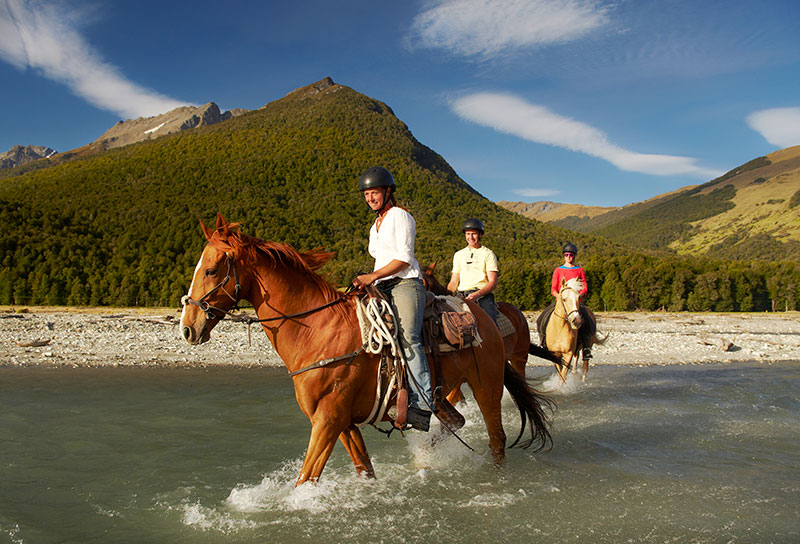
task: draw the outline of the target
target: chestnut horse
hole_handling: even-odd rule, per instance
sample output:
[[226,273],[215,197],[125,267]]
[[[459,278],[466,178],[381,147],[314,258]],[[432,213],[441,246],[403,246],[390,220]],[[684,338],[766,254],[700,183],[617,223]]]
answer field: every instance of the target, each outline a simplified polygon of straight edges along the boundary
[[[530,328],[527,320],[518,307],[506,302],[496,302],[498,311],[506,317],[513,327],[514,332],[503,336],[506,358],[517,373],[524,377],[528,354],[549,360],[558,366],[562,363],[559,358],[540,347],[531,343],[530,338]],[[439,282],[434,273],[436,264],[435,262],[423,269],[423,281],[427,289],[436,295],[449,295],[447,288]],[[461,399],[450,397],[451,402],[455,402]]]
[[[363,351],[354,298],[341,293],[315,272],[334,254],[315,251],[300,253],[289,245],[260,240],[241,233],[237,224],[228,223],[218,214],[215,231],[200,223],[208,243],[196,267],[188,295],[183,300],[181,332],[190,345],[209,341],[212,329],[242,298],[252,304],[265,332],[292,376],[297,404],[311,422],[311,436],[297,484],[318,480],[338,438],[346,449],[359,474],[374,478],[374,470],[359,427],[369,418],[375,404],[379,356]],[[488,431],[490,448],[495,464],[504,460],[506,436],[502,424],[501,401],[504,386],[509,389],[525,421],[531,422],[531,438],[526,446],[536,441],[541,449],[551,442],[546,409],[551,407],[550,401],[529,388],[522,378],[505,362],[503,343],[496,326],[483,311],[475,311],[482,343],[480,347],[442,354],[443,387],[446,393],[466,380],[472,389]]]

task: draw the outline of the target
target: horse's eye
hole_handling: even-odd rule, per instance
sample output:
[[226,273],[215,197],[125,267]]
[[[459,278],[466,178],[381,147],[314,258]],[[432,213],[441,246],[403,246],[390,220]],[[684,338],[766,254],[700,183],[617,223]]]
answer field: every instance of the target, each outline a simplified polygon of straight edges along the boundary
[[216,275],[217,271],[215,268],[208,268],[210,269],[206,269],[205,274],[207,277]]

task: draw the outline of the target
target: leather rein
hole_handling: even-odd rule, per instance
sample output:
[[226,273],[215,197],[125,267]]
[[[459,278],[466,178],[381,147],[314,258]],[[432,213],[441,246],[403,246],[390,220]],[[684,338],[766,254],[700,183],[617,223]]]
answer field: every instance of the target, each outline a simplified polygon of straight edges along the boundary
[[[563,320],[566,321],[573,330],[577,330],[579,328],[574,326],[572,320],[569,318],[575,313],[579,313],[579,304],[576,309],[569,312],[564,315],[558,315],[557,310],[557,306],[555,310],[554,308],[553,314]],[[566,306],[563,299],[562,293],[567,290],[575,291],[577,294],[577,291],[570,287],[564,287],[559,293],[559,299],[564,310],[566,313]],[[579,297],[581,295],[578,293]]]
[[[343,297],[314,308],[292,314],[260,319],[249,315],[241,315],[233,313],[239,310],[238,306],[241,288],[234,258],[226,252],[226,257],[228,268],[225,278],[198,300],[192,299],[188,294],[181,298],[182,307],[188,304],[196,306],[205,313],[210,320],[221,320],[227,317],[232,321],[246,323],[248,327],[248,341],[250,341],[250,326],[255,323],[262,323],[274,321],[286,320],[311,314],[347,300]],[[340,361],[347,360],[348,364],[360,353],[366,348],[363,344],[358,350],[344,355],[319,361],[295,371],[289,373],[291,377],[312,369],[322,367]],[[220,290],[226,294],[234,303],[233,307],[228,311],[210,304],[207,299]],[[224,287],[230,280],[232,276],[235,282],[234,293],[232,296]]]

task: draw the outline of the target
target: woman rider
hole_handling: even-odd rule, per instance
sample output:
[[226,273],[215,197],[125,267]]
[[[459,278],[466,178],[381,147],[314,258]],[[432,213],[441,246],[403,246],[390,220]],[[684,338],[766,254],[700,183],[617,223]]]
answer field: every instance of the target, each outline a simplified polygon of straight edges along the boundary
[[417,429],[428,431],[433,403],[431,377],[427,360],[422,343],[422,327],[426,296],[419,265],[414,256],[415,220],[408,211],[396,205],[394,193],[396,187],[392,174],[384,168],[375,166],[366,170],[359,180],[359,188],[369,206],[377,216],[370,230],[368,251],[375,259],[374,272],[357,276],[352,283],[359,288],[372,284],[389,297],[398,321],[400,343],[407,362],[407,371],[411,374],[407,423]]
[[[562,255],[565,263],[554,270],[551,283],[551,293],[557,300],[562,278],[566,281],[576,278],[580,279],[584,286],[580,293],[580,298],[582,302],[588,291],[588,285],[584,269],[575,263],[578,248],[568,241],[562,248]],[[592,358],[591,349],[591,339],[596,332],[594,320],[585,307],[581,302],[580,308],[583,322],[579,330],[579,343],[583,346],[582,355],[583,359],[587,361]],[[542,313],[537,321],[537,326],[542,336],[546,324],[555,307],[555,300]]]

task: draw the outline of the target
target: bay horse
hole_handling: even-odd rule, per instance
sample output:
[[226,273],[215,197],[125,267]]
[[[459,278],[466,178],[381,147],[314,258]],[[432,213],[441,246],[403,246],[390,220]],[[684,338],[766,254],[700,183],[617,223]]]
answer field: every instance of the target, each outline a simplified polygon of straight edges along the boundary
[[[496,302],[498,311],[508,319],[514,329],[512,333],[503,336],[506,359],[517,373],[524,377],[528,354],[549,360],[558,366],[561,362],[560,358],[538,346],[530,342],[530,327],[527,320],[519,308],[507,302]],[[423,281],[427,289],[436,295],[449,295],[447,289],[435,276],[436,261],[423,269]],[[451,403],[462,399],[457,396],[450,397]]]
[[[359,475],[374,478],[375,473],[359,427],[369,419],[376,401],[376,385],[379,369],[379,356],[364,351],[356,313],[355,296],[340,293],[316,272],[334,254],[315,250],[301,253],[287,244],[265,241],[242,234],[237,223],[229,223],[218,213],[215,230],[200,224],[207,241],[194,272],[188,295],[182,299],[181,332],[187,343],[198,344],[208,341],[213,327],[244,299],[252,304],[266,334],[292,376],[297,403],[312,424],[309,443],[296,485],[318,481],[338,439],[346,449]],[[503,342],[495,325],[483,311],[475,311],[482,343],[479,347],[441,354],[444,393],[465,381],[470,385],[486,425],[493,460],[497,465],[504,461],[506,436],[502,424],[501,401],[504,386],[509,390],[523,418],[531,423],[531,436],[525,447],[537,441],[539,450],[552,443],[546,410],[552,407],[551,401],[531,389],[505,361]]]

